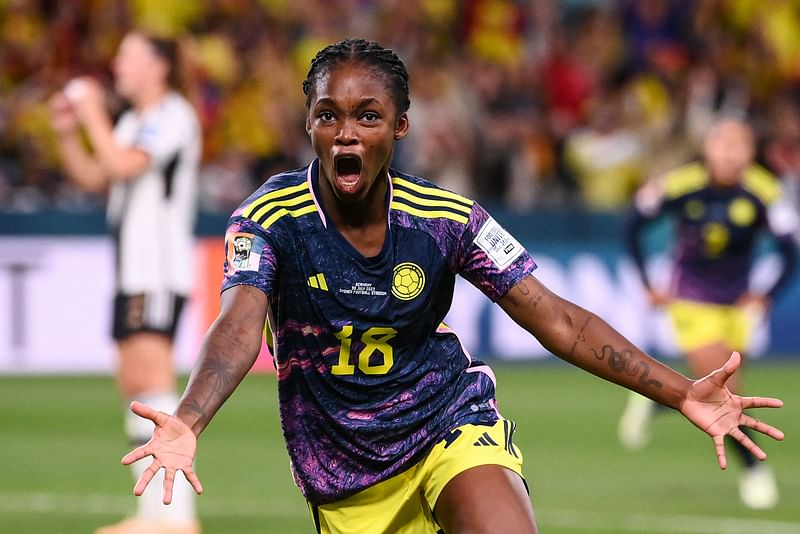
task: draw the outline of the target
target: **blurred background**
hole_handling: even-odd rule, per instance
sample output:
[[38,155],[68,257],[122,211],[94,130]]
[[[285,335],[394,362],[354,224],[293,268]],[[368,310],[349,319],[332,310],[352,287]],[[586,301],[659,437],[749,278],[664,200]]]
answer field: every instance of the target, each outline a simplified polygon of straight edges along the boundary
[[[116,512],[128,488],[127,474],[113,467],[123,447],[111,379],[115,359],[109,336],[114,254],[104,221],[105,198],[78,190],[61,171],[46,108],[49,96],[76,75],[93,75],[110,87],[110,62],[125,31],[137,27],[180,41],[183,89],[200,113],[204,133],[195,281],[196,288],[180,329],[177,354],[182,371],[190,368],[206,327],[216,314],[223,253],[222,239],[228,214],[271,174],[307,164],[314,156],[304,130],[303,79],[315,51],[348,35],[375,39],[398,52],[411,74],[411,134],[397,146],[394,166],[480,201],[532,252],[540,266],[538,276],[557,292],[599,313],[636,343],[665,359],[678,356],[665,317],[649,308],[637,276],[623,250],[622,230],[633,192],[646,179],[697,157],[701,135],[717,113],[745,114],[757,130],[759,162],[778,175],[795,202],[800,205],[800,0],[0,0],[0,376],[0,456],[31,454],[33,440],[40,439],[42,451],[73,434],[46,417],[52,411],[68,419],[94,399],[93,432],[74,436],[76,449],[88,435],[109,455],[94,467],[98,486],[88,486],[69,458],[57,467],[41,466],[38,478],[23,468],[0,471],[0,516],[6,513],[6,532],[84,532]],[[530,470],[543,469],[546,532],[800,532],[798,446],[784,447],[783,508],[758,517],[738,507],[733,480],[708,482],[712,460],[704,443],[694,455],[705,478],[656,487],[647,471],[660,461],[665,478],[680,467],[671,451],[703,440],[681,426],[667,447],[644,463],[628,462],[614,442],[614,421],[624,402],[623,392],[600,385],[600,393],[586,393],[586,404],[605,394],[611,404],[596,414],[592,434],[607,442],[607,461],[643,501],[635,504],[652,515],[610,517],[607,503],[628,498],[621,488],[598,490],[612,474],[586,462],[589,446]],[[475,354],[499,361],[500,374],[549,377],[561,384],[562,371],[535,342],[467,284],[459,283],[450,322]],[[230,496],[260,494],[266,500],[285,483],[288,503],[266,510],[208,497],[212,532],[262,532],[265,519],[291,510],[283,532],[304,532],[303,500],[291,486],[279,438],[272,453],[252,444],[255,475],[219,473]],[[750,353],[761,358],[753,380],[774,395],[798,396],[787,377],[800,376],[800,280],[795,279],[756,334]],[[263,413],[263,389],[275,388],[268,375],[254,378],[258,392],[231,403],[230,430],[236,436],[236,413]],[[507,402],[521,419],[532,401],[546,413],[566,412],[561,404],[547,404],[544,393],[528,401],[523,385]],[[753,275],[753,286],[768,286],[777,271],[774,254],[765,246]],[[574,399],[571,413],[553,422],[582,441],[584,429],[567,421],[585,408]],[[54,471],[84,482],[77,492],[95,500],[70,501],[73,482],[53,483]],[[547,478],[548,467],[592,471],[594,478],[564,479],[561,471]],[[562,502],[603,497],[582,515]],[[651,265],[657,281],[666,275],[666,256],[655,253]],[[262,419],[265,433],[278,433],[274,406]],[[797,430],[800,414],[787,406],[780,417]],[[677,516],[697,512],[696,521],[672,531]],[[652,229],[654,250],[666,241],[666,228]],[[596,381],[563,377],[565,389],[576,380],[590,392]],[[742,523],[720,523],[713,510],[725,517],[743,515]],[[218,436],[220,461],[207,464],[226,464],[225,441]],[[697,504],[709,493],[717,495],[708,509]],[[529,446],[534,453],[544,445],[531,434]],[[276,456],[275,465],[260,466],[264,454]],[[123,104],[110,96],[109,108],[120,113]],[[529,379],[546,391],[551,379]],[[243,441],[261,439],[242,429]],[[542,460],[553,454],[554,447],[542,449]],[[245,522],[228,529],[235,516]],[[269,369],[266,356],[257,366]]]
[[[635,189],[646,179],[697,157],[700,136],[717,113],[746,115],[757,130],[760,162],[779,176],[793,200],[800,202],[800,2],[793,0],[404,0],[400,1],[178,0],[0,0],[0,318],[0,370],[107,370],[111,364],[105,296],[112,289],[112,256],[103,216],[104,197],[82,191],[65,178],[59,164],[47,111],[47,98],[74,76],[91,75],[111,86],[110,64],[122,35],[131,28],[142,28],[180,41],[183,88],[200,112],[204,134],[195,294],[179,350],[184,367],[189,367],[201,335],[216,313],[222,249],[219,243],[229,213],[271,174],[304,165],[314,157],[304,129],[304,96],[300,88],[312,56],[321,48],[348,35],[375,39],[397,51],[411,71],[411,134],[397,145],[395,167],[427,178],[481,202],[529,248],[543,267],[538,275],[560,293],[598,312],[640,345],[667,357],[675,352],[666,322],[649,308],[622,248],[622,225]],[[485,356],[522,357],[545,354],[495,308],[460,284],[455,309],[466,312],[449,320],[466,332],[473,350]],[[792,355],[800,350],[800,333],[792,321],[800,309],[800,281],[793,283],[754,340],[751,354]],[[775,261],[767,249],[753,275],[755,287],[768,285],[776,271]],[[42,340],[30,333],[31,324],[43,320],[53,325],[54,335]],[[663,253],[665,230],[654,229],[651,247]],[[64,314],[64,302],[83,301],[84,314]],[[651,266],[656,280],[667,274],[656,253]],[[111,95],[108,107],[120,112],[123,104]]]
[[315,51],[347,35],[376,39],[400,53],[411,73],[413,133],[397,153],[397,166],[431,178],[485,202],[495,202],[519,213],[568,207],[608,213],[624,209],[634,188],[645,178],[692,158],[699,137],[715,111],[747,112],[758,129],[764,163],[795,187],[799,166],[798,82],[800,75],[800,6],[793,0],[386,0],[307,0],[213,0],[193,2],[178,0],[0,0],[0,85],[3,97],[0,109],[0,201],[5,211],[89,210],[103,203],[65,182],[54,153],[43,101],[73,76],[89,74],[110,82],[109,63],[124,32],[135,26],[181,41],[184,85],[199,111],[206,131],[202,207],[209,212],[227,212],[272,172],[305,164],[312,155],[303,130],[304,107],[300,86]]

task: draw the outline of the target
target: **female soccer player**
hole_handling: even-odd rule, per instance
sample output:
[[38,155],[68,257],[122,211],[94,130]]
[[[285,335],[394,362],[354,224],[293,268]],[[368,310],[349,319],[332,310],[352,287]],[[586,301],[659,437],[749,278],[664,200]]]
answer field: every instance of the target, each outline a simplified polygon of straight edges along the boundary
[[318,158],[305,168],[273,176],[232,214],[227,235],[227,257],[220,315],[210,329],[188,387],[174,416],[134,402],[131,410],[157,425],[152,440],[122,458],[126,465],[151,455],[154,459],[134,489],[139,495],[161,467],[165,469],[164,502],[171,501],[174,475],[181,469],[198,493],[203,489],[192,467],[197,437],[249,370],[258,353],[265,320],[274,336],[282,427],[295,479],[307,501],[318,533],[536,532],[535,520],[521,468],[522,453],[513,441],[514,423],[501,417],[496,408],[494,376],[487,365],[470,357],[454,332],[441,322],[450,306],[456,273],[472,282],[550,349],[565,360],[681,411],[689,420],[712,436],[721,468],[726,466],[722,437],[730,433],[763,458],[766,454],[739,431],[738,425],[750,426],[781,440],[781,431],[741,413],[743,408],[782,405],[778,399],[737,397],[723,386],[739,365],[738,354],[703,380],[692,381],[648,357],[594,315],[552,294],[531,275],[536,265],[525,249],[475,202],[389,167],[394,144],[408,133],[408,73],[398,56],[376,43],[351,38],[322,49],[313,60],[303,89],[308,98],[306,128]]
[[[772,301],[789,279],[796,265],[796,249],[793,238],[797,225],[797,216],[790,202],[784,198],[777,178],[753,162],[755,143],[752,129],[740,119],[728,117],[715,122],[704,138],[703,161],[687,164],[649,182],[637,194],[629,231],[629,247],[653,305],[665,305],[673,324],[679,347],[686,357],[694,376],[703,376],[723,364],[732,350],[745,351],[756,319],[763,317]],[[677,219],[672,285],[668,291],[652,286],[647,276],[641,244],[641,234],[646,224],[663,215]],[[746,506],[757,509],[770,508],[778,502],[778,490],[771,471],[759,464],[750,449],[734,442],[746,468],[740,480],[740,496]],[[759,292],[751,291],[749,281],[755,248],[763,231],[772,236],[783,259],[783,270],[771,287]],[[638,449],[646,443],[653,403],[632,393],[619,427],[620,439],[628,448]],[[739,391],[739,376],[728,382],[732,392]]]
[[[112,335],[118,347],[118,387],[126,401],[141,400],[170,413],[178,403],[171,349],[180,312],[191,288],[191,263],[201,139],[198,119],[190,103],[177,92],[177,48],[174,42],[135,32],[123,38],[113,65],[116,92],[132,104],[114,127],[106,110],[104,90],[93,78],[80,78],[71,82],[51,99],[52,120],[65,168],[77,184],[92,191],[110,190],[108,217],[114,229],[117,252],[117,276]],[[97,532],[104,534],[143,532],[198,533],[193,494],[184,483],[176,495],[175,507],[164,507],[156,487],[139,500],[137,516]],[[152,424],[128,413],[126,402],[125,430],[132,443],[146,443],[152,432]],[[92,148],[90,153],[85,149],[80,129],[84,130]],[[140,478],[140,468],[134,466],[134,478]]]

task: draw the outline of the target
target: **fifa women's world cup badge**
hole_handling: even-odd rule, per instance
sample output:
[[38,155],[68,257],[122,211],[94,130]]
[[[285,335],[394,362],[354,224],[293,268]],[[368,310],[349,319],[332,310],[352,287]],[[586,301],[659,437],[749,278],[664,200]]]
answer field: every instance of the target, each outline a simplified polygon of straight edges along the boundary
[[257,271],[264,246],[264,240],[260,237],[253,234],[241,233],[234,233],[226,235],[226,241],[227,263],[234,271]]
[[425,276],[423,270],[416,264],[409,262],[404,262],[395,266],[393,270],[392,289],[392,295],[401,300],[411,300],[418,296],[423,290],[425,282]]

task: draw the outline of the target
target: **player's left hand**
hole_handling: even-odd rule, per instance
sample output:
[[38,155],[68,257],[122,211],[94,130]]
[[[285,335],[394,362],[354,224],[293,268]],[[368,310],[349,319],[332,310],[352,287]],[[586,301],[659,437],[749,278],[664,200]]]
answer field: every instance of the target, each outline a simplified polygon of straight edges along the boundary
[[153,436],[148,442],[125,455],[121,460],[125,466],[152,455],[153,460],[148,468],[144,470],[134,489],[134,495],[140,496],[159,469],[165,468],[163,487],[163,501],[165,505],[171,503],[175,477],[177,470],[181,470],[198,495],[203,492],[203,488],[192,466],[196,450],[196,436],[186,424],[175,416],[159,411],[139,402],[133,401],[130,407],[131,411],[143,418],[151,420],[155,425]]
[[680,412],[696,426],[711,436],[713,440],[720,468],[726,470],[727,460],[724,445],[724,436],[729,435],[738,441],[749,450],[760,460],[766,459],[766,453],[740,430],[740,426],[752,428],[777,440],[784,440],[784,435],[782,431],[744,413],[744,409],[765,407],[778,408],[784,404],[780,399],[762,397],[743,397],[733,394],[726,386],[726,382],[737,370],[741,362],[741,355],[734,351],[724,366],[701,379],[694,381],[680,407]]

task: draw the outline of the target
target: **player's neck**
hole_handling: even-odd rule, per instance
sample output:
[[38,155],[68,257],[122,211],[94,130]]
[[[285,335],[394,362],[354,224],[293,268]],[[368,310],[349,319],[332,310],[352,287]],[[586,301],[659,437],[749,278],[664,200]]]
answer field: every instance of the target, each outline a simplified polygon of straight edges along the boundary
[[138,112],[144,112],[155,106],[163,100],[169,91],[169,88],[164,86],[154,86],[154,87],[142,90],[135,98],[132,98],[133,104],[135,108]]
[[324,178],[320,180],[322,199],[328,214],[343,237],[357,250],[366,257],[372,257],[378,255],[382,249],[388,222],[387,207],[388,181],[386,177],[379,177],[375,181],[364,199],[354,202],[344,202],[337,198]]

